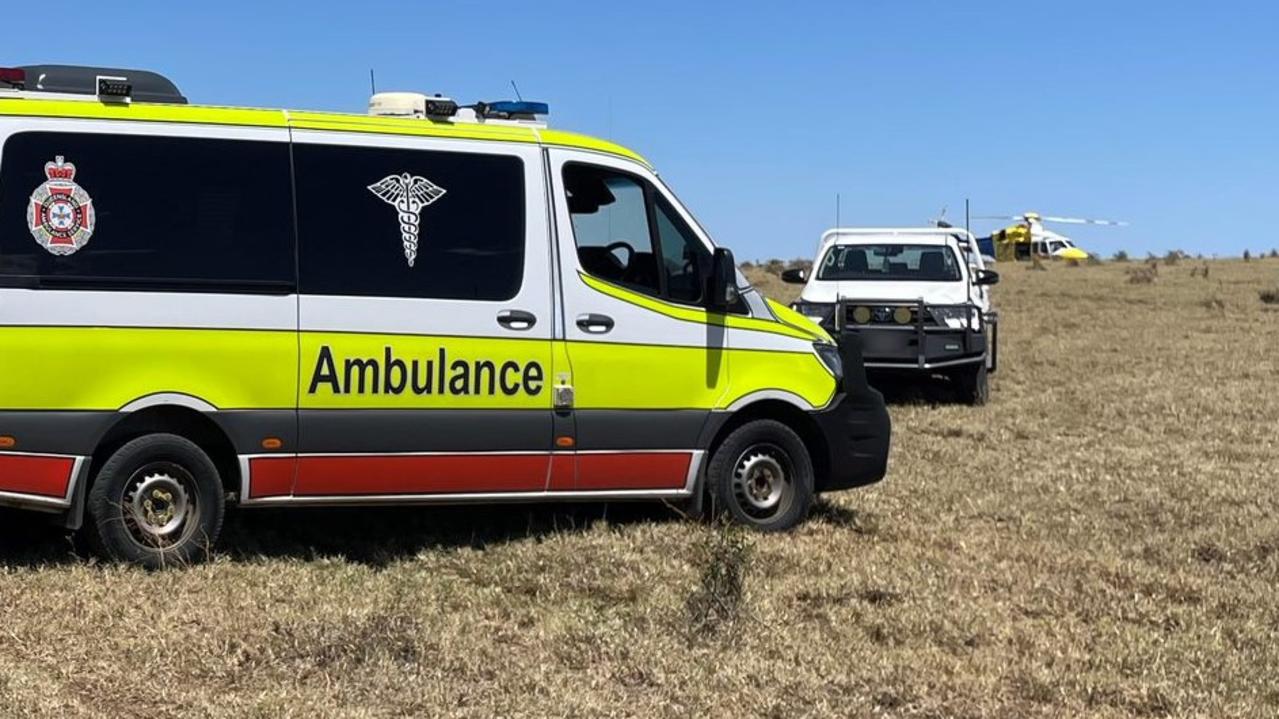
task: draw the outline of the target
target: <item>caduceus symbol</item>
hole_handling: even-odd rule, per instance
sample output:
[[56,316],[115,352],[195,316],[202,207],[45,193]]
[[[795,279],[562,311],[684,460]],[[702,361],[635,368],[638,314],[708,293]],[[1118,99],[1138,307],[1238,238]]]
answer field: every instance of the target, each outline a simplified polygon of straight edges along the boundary
[[447,191],[423,177],[404,173],[397,175],[390,175],[367,187],[372,193],[398,210],[404,253],[410,267],[414,266],[419,240],[420,213],[423,208],[439,199]]

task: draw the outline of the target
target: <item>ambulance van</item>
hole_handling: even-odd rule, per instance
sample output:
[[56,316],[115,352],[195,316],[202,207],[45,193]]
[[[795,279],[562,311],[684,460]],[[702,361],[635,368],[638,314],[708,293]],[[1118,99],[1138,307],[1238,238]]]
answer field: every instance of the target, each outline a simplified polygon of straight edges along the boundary
[[217,539],[228,502],[245,508],[541,501],[661,500],[722,515],[764,531],[788,529],[804,519],[816,494],[872,483],[884,477],[891,428],[881,396],[867,386],[857,346],[838,347],[821,327],[754,291],[643,158],[613,143],[547,128],[540,103],[502,102],[461,106],[443,97],[404,93],[374,95],[367,115],[190,106],[170,80],[151,72],[49,65],[0,69],[0,504],[51,513],[105,557],[150,566],[203,559]]

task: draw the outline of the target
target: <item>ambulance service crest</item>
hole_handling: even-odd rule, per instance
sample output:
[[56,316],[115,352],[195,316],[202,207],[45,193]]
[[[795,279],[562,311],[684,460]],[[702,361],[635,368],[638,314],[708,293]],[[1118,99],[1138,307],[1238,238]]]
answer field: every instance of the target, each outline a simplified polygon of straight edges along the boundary
[[44,171],[48,180],[36,188],[31,196],[27,213],[28,226],[35,240],[51,254],[65,256],[75,253],[87,244],[93,233],[96,220],[91,198],[87,192],[75,182],[76,169],[74,164],[65,161],[64,156],[57,156],[54,161],[45,163]]

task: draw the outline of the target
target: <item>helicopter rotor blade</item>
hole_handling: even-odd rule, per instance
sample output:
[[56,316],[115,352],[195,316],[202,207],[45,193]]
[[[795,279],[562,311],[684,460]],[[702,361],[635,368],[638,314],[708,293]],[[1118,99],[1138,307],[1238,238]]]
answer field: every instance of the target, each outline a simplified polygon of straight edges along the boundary
[[1071,218],[1051,216],[1042,216],[1040,219],[1044,221],[1068,224],[1100,225],[1109,226],[1127,226],[1128,222],[1097,219],[1075,218]]
[[972,216],[971,219],[986,220],[1020,220],[1025,218],[1021,215],[997,215],[983,216],[977,215],[979,216]]

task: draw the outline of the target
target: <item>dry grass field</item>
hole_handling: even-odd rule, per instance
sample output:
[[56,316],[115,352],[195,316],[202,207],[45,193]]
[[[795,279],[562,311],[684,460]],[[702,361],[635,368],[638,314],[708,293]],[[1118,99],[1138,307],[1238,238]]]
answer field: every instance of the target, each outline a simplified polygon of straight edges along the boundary
[[0,716],[351,716],[748,716],[959,717],[1276,716],[1279,705],[1279,309],[1261,304],[1258,293],[1279,284],[1279,260],[1210,263],[1210,278],[1190,277],[1191,261],[1161,267],[1153,283],[1129,283],[1125,263],[1031,271],[1024,265],[1001,265],[1002,363],[989,407],[952,405],[945,388],[894,387],[890,395],[896,434],[888,479],[876,487],[829,496],[806,526],[784,537],[742,534],[672,518],[663,510],[630,506],[231,514],[221,556],[210,565],[152,573],[79,559],[62,536],[18,514],[0,514]]

